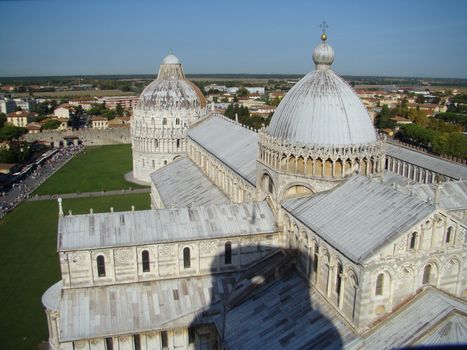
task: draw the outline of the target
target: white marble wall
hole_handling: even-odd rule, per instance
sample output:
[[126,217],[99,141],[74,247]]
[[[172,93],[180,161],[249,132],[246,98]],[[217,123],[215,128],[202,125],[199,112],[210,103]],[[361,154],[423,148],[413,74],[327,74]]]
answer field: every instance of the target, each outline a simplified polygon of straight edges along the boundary
[[[401,232],[395,239],[389,242],[362,264],[353,262],[324,241],[320,236],[303,225],[288,213],[284,213],[280,221],[282,229],[282,244],[297,248],[309,261],[301,262],[298,267],[319,293],[326,297],[335,308],[339,312],[358,329],[363,330],[380,318],[393,310],[402,302],[414,295],[423,285],[423,274],[425,266],[430,264],[432,268],[429,284],[458,297],[467,298],[467,288],[464,276],[466,269],[467,254],[465,247],[466,227],[457,219],[438,209],[436,213],[424,219],[405,232]],[[379,274],[384,275],[381,295],[376,295],[376,281]],[[340,293],[337,289],[337,274],[339,263],[342,268]],[[413,232],[417,232],[415,247],[410,248],[410,240]],[[313,269],[316,251],[318,251],[318,264],[317,273]],[[447,243],[447,233],[449,229],[451,234]]]
[[[129,247],[110,248],[81,251],[74,251],[60,252],[60,262],[63,284],[64,288],[91,286],[154,280],[186,276],[201,275],[243,269],[253,262],[268,253],[271,249],[279,244],[277,234],[268,234],[266,235],[247,235],[239,237],[228,237],[224,238],[162,244],[153,244]],[[226,242],[232,242],[232,264],[224,264],[224,251]],[[150,259],[150,272],[143,272],[142,263],[142,250],[148,250]],[[96,259],[101,255],[105,258],[105,277],[99,277]],[[186,247],[190,248],[191,256],[191,268],[184,268],[183,259],[183,250]]]
[[255,186],[242,177],[200,146],[189,139],[188,140],[187,150],[189,158],[200,168],[207,177],[235,203],[239,203],[251,201],[255,199],[255,194],[256,190]]

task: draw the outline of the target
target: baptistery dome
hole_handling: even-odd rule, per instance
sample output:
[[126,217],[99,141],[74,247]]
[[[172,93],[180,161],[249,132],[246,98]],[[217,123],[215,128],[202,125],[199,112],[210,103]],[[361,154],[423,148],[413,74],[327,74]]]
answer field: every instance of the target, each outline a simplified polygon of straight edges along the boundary
[[141,94],[137,105],[134,111],[131,126],[133,157],[133,176],[138,180],[149,182],[151,172],[169,163],[186,152],[186,131],[191,123],[206,115],[206,101],[202,93],[193,83],[186,79],[180,60],[174,54],[170,54],[162,60],[157,78],[146,87]]
[[268,131],[271,136],[297,143],[325,145],[350,145],[372,143],[376,142],[376,134],[368,113],[365,107],[348,83],[331,70],[330,67],[334,60],[334,49],[324,41],[313,50],[313,60],[316,66],[316,70],[311,72],[299,81],[286,95],[279,105],[273,116]]
[[174,54],[170,54],[163,59],[160,66],[158,76],[153,82],[144,89],[140,96],[137,110],[150,111],[174,109],[194,109],[206,107],[206,101],[203,94],[193,83],[186,79],[179,59]]

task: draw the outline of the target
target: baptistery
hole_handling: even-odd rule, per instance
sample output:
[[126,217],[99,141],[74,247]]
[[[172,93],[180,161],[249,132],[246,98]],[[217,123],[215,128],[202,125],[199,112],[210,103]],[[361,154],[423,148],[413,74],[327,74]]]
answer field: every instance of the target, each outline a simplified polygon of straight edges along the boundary
[[135,179],[148,183],[150,173],[167,164],[186,152],[186,133],[188,126],[206,114],[206,101],[202,93],[193,83],[186,79],[181,62],[175,55],[170,54],[162,60],[157,78],[146,87],[141,94],[137,105],[134,111],[131,127],[133,159],[133,175]]

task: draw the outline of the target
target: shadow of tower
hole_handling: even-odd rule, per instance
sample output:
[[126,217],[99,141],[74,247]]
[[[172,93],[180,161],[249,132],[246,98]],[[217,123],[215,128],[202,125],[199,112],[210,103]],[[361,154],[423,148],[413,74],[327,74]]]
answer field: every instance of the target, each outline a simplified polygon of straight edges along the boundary
[[[211,265],[212,277],[211,304],[203,311],[197,314],[189,329],[189,341],[192,348],[201,350],[214,349],[342,349],[342,338],[337,326],[342,331],[345,327],[342,322],[334,320],[332,323],[322,312],[324,307],[328,313],[332,313],[332,309],[322,296],[314,295],[307,280],[297,268],[298,251],[294,249],[268,248],[269,252],[251,263],[251,255],[265,250],[261,246],[232,248],[232,243],[226,241],[223,253],[216,256]],[[223,295],[216,299],[213,295]],[[250,260],[249,264],[242,263]]]

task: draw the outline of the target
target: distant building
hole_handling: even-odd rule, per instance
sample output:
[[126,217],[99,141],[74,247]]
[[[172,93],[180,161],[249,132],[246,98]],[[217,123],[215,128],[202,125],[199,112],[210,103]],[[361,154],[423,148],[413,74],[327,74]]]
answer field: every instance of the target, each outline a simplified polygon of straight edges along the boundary
[[4,174],[8,174],[12,171],[10,170],[16,166],[16,163],[0,163],[0,173]]
[[107,129],[108,127],[108,119],[104,117],[100,116],[96,116],[92,118],[91,117],[92,128],[95,129]]
[[390,119],[396,122],[396,124],[401,125],[412,124],[413,122],[411,120],[401,116],[397,115],[394,117]]
[[129,128],[130,126],[130,124],[131,118],[127,116],[122,116],[124,117],[117,117],[113,119],[108,121],[108,128]]
[[83,110],[87,111],[91,109],[93,104],[97,102],[94,100],[71,100],[67,103],[71,106],[76,107],[80,106],[84,109]]
[[249,92],[251,94],[261,94],[261,95],[265,93],[265,88],[263,87],[246,87],[246,88]]
[[7,98],[2,98],[4,99],[0,99],[0,113],[2,113],[7,114],[12,112],[15,111],[16,107],[15,101],[11,99]]
[[138,102],[138,97],[136,96],[114,96],[110,97],[102,97],[98,99],[98,103],[105,103],[105,106],[110,109],[114,109],[116,108],[118,104],[120,104],[122,108],[131,110],[136,107],[136,106]]
[[33,121],[35,116],[36,116],[36,113],[31,113],[27,111],[15,111],[17,112],[12,112],[7,115],[7,122],[15,126],[20,127],[26,127],[27,124]]
[[26,129],[28,130],[28,133],[35,134],[40,132],[42,128],[42,125],[40,123],[36,122],[32,122],[26,125]]
[[54,110],[54,115],[59,118],[68,119],[70,118],[71,114],[71,110],[73,107],[69,104],[63,104],[59,106]]
[[22,108],[21,109],[24,111],[29,111],[35,106],[36,102],[34,99],[28,98],[15,98],[14,100],[16,107]]

